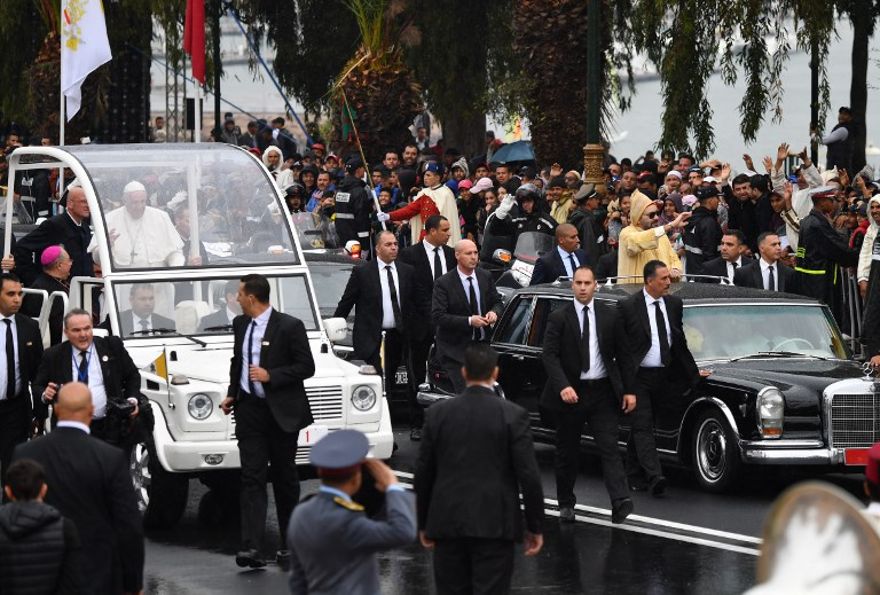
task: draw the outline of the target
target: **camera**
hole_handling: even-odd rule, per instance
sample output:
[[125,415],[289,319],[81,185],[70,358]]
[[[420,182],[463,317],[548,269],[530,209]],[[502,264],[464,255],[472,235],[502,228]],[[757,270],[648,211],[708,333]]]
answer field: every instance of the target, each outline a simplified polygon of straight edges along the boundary
[[129,418],[134,411],[135,405],[127,400],[121,402],[110,400],[107,401],[107,415],[115,417],[124,420]]

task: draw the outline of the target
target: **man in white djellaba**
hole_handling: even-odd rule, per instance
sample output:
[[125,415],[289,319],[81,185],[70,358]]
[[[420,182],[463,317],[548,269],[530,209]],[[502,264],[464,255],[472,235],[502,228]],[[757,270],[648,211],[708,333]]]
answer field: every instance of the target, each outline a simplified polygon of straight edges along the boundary
[[123,206],[107,213],[105,220],[111,244],[111,253],[115,266],[123,268],[150,268],[183,266],[185,262],[183,251],[184,242],[175,228],[168,214],[161,210],[147,205],[147,193],[145,188],[140,182],[131,181],[123,189]]

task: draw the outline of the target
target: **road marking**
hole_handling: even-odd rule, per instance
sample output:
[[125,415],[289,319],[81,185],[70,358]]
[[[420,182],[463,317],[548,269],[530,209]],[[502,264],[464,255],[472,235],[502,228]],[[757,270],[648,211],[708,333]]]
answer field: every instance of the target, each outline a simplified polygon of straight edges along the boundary
[[[647,525],[687,532],[694,535],[673,532],[629,523],[615,524],[603,518],[576,514],[577,521],[615,529],[619,529],[669,539],[755,556],[760,555],[760,550],[753,548],[698,536],[703,535],[732,541],[757,545],[761,545],[762,540],[757,537],[676,522],[663,519],[638,515],[630,515],[627,520]],[[603,517],[610,517],[612,512],[608,509],[583,505],[575,505],[576,510]],[[544,499],[545,504],[555,508],[545,508],[545,514],[555,517],[559,517],[558,501],[551,499]],[[395,475],[403,479],[415,479],[412,473],[394,470]],[[404,482],[407,486],[412,487],[411,483]]]

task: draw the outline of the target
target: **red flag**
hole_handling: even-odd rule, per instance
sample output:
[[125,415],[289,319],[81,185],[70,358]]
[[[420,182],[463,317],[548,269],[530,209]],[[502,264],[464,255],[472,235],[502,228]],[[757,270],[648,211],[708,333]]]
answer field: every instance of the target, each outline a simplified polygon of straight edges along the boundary
[[187,0],[185,17],[184,50],[191,57],[192,71],[193,77],[203,85],[205,84],[205,17],[204,0]]

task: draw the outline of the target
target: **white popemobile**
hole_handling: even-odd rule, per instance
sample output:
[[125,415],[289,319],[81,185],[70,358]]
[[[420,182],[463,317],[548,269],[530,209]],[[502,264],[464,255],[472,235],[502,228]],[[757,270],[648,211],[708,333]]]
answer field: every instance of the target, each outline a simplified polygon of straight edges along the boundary
[[[360,430],[368,437],[373,457],[384,459],[392,455],[393,438],[389,411],[379,375],[334,357],[331,343],[346,336],[344,319],[320,319],[310,276],[297,239],[291,232],[289,211],[261,161],[242,149],[224,144],[147,144],[18,148],[9,159],[10,180],[21,170],[68,169],[85,191],[91,213],[93,257],[101,265],[100,277],[77,277],[72,280],[67,308],[84,308],[108,322],[112,333],[122,337],[142,376],[142,391],[150,400],[156,421],[152,439],[136,446],[131,457],[132,476],[147,524],[166,527],[177,523],[186,505],[189,479],[197,475],[208,486],[233,496],[240,464],[233,416],[224,416],[218,405],[227,394],[233,342],[230,316],[238,314],[238,305],[226,302],[226,285],[251,272],[265,275],[270,281],[272,306],[305,322],[316,366],[315,376],[304,383],[315,422],[300,432],[296,463],[306,465],[311,445],[328,432],[344,428]],[[44,331],[51,301],[63,295],[44,296],[40,320]],[[10,241],[13,207],[7,196],[6,247]]]

